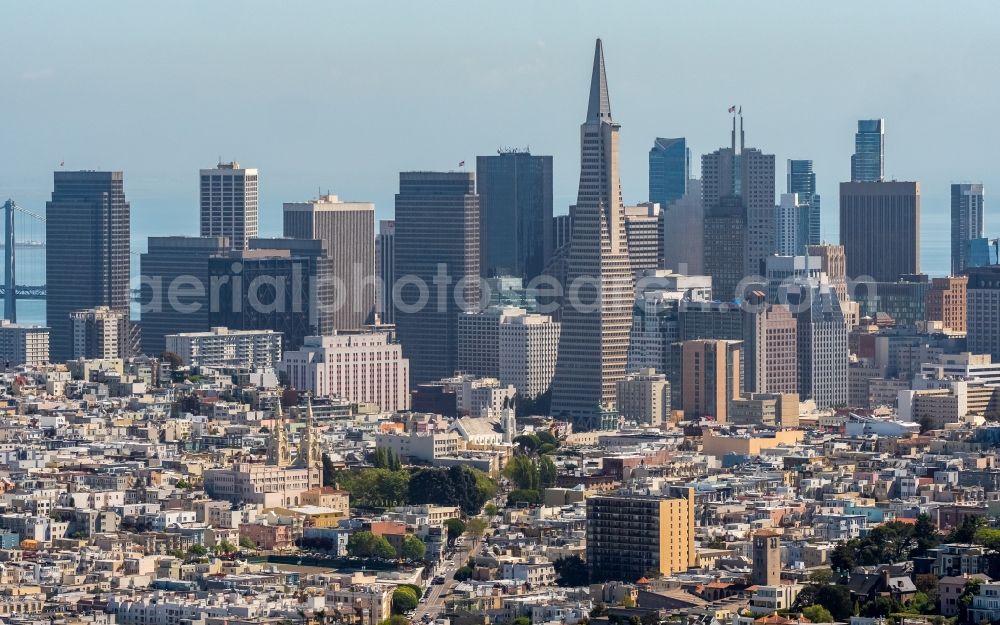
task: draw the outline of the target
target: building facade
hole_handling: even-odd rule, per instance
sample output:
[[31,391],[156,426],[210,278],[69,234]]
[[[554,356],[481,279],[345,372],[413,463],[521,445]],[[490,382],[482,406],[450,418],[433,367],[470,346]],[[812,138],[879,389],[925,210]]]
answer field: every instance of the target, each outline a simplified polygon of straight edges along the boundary
[[167,236],[148,238],[147,251],[140,256],[142,317],[142,350],[149,355],[158,355],[166,349],[165,338],[167,334],[206,331],[209,327],[210,289],[208,266],[210,257],[228,252],[230,244],[226,237],[201,237]]
[[376,283],[375,302],[376,311],[382,324],[394,324],[394,308],[392,294],[395,281],[395,222],[391,220],[380,220],[379,225],[379,231],[375,243],[375,271],[378,279]]
[[196,366],[261,369],[274,369],[281,358],[282,348],[282,334],[268,329],[260,330],[233,330],[223,327],[214,327],[206,332],[182,333],[166,335],[165,339],[167,351],[177,354],[188,365]]
[[217,286],[217,301],[212,302],[209,318],[210,327],[225,327],[236,330],[274,330],[282,333],[284,349],[298,349],[306,336],[333,333],[333,317],[328,313],[334,309],[336,294],[331,280],[332,264],[327,253],[327,243],[320,239],[252,239],[247,250],[232,251],[227,254],[209,259],[209,279]]
[[695,519],[694,489],[686,489],[686,498],[670,498],[630,494],[595,495],[587,498],[587,563],[591,573],[591,582],[618,581],[634,583],[652,571],[664,576],[684,572],[695,563],[694,531]]
[[957,275],[963,271],[970,265],[969,258],[969,249],[970,241],[983,238],[984,222],[984,185],[980,183],[961,183],[951,185],[951,269],[952,275]]
[[730,402],[743,394],[742,341],[732,340],[690,340],[675,344],[674,349],[679,350],[680,394],[680,407],[684,412],[685,419],[711,418],[723,424],[727,421]]
[[920,186],[918,182],[849,182],[840,184],[840,242],[845,248],[848,278],[853,279],[869,277],[879,282],[895,282],[901,275],[920,273]]
[[518,396],[528,399],[533,399],[549,391],[555,373],[561,328],[561,324],[553,320],[550,316],[538,314],[519,314],[508,316],[502,319],[499,326],[499,346],[498,373],[501,384],[513,386],[517,391]]
[[327,313],[335,329],[356,329],[371,321],[375,306],[374,204],[366,202],[344,202],[334,195],[326,194],[312,201],[283,204],[284,236],[299,239],[320,239],[326,241],[334,289],[338,291],[333,310]]
[[884,180],[884,119],[869,119],[867,120],[858,120],[855,138],[855,152],[851,158],[851,182],[880,182]]
[[846,321],[836,292],[823,284],[807,292],[808,301],[797,303],[796,321],[797,325],[799,396],[804,399],[812,399],[819,408],[847,405],[848,399],[848,370],[849,354]]
[[531,155],[528,151],[507,150],[491,156],[477,156],[476,180],[480,204],[480,269],[483,277],[508,276],[520,277],[526,283],[542,273],[552,252],[552,157]]
[[26,324],[20,324],[4,319],[0,321],[0,358],[7,367],[22,365],[34,366],[49,363],[49,329],[43,326]]
[[617,407],[619,415],[624,419],[634,421],[640,424],[658,427],[669,422],[671,406],[670,399],[670,386],[664,374],[658,373],[653,369],[644,369],[631,374],[617,383]]
[[1000,362],[1000,290],[1000,265],[982,267],[968,269],[967,306],[967,345],[970,352],[985,354],[990,354],[995,362]]
[[816,191],[816,176],[813,170],[813,160],[789,159],[787,163],[787,192],[797,194],[799,205],[808,207],[804,212],[808,226],[806,230],[807,234],[806,245],[820,245],[822,238],[821,213],[821,197]]
[[400,344],[390,342],[388,334],[376,332],[340,332],[327,336],[307,336],[299,349],[285,352],[280,366],[287,376],[291,387],[321,397],[334,396],[353,402],[378,405],[382,411],[393,412],[408,410],[410,406],[409,383],[409,362],[403,355]]
[[[412,385],[453,375],[457,362],[457,316],[464,310],[477,310],[479,300],[479,198],[476,194],[474,174],[463,172],[401,172],[399,193],[395,197],[395,274],[400,279],[393,290],[395,302],[395,320],[404,355],[410,361]],[[448,285],[441,289],[444,295],[427,299],[424,291],[433,287],[440,268],[447,274]]]
[[697,179],[688,180],[687,193],[667,207],[661,206],[662,231],[664,238],[662,267],[681,274],[698,275],[704,274],[703,266],[704,258],[704,236],[703,232],[705,218],[701,195],[701,181]]
[[567,265],[567,283],[572,291],[575,283],[580,305],[564,305],[558,360],[553,384],[551,410],[553,415],[572,418],[576,429],[595,429],[603,422],[602,415],[615,402],[616,384],[625,374],[633,298],[633,278],[629,258],[619,172],[618,142],[620,125],[612,121],[602,45],[599,39],[596,45],[587,117],[581,128],[581,171],[577,202],[573,210],[572,238]]
[[246,249],[249,239],[258,237],[258,173],[256,169],[243,168],[236,161],[227,163],[220,162],[215,169],[200,169],[200,233],[202,237],[226,237],[234,250]]
[[745,391],[755,393],[796,393],[798,388],[797,322],[788,305],[784,304],[761,305],[761,309],[745,314],[748,326],[745,332]]
[[73,359],[117,359],[132,356],[128,348],[129,322],[124,313],[105,306],[75,311],[70,314],[73,331]]
[[686,138],[656,138],[653,146],[649,152],[649,202],[659,204],[664,210],[685,195],[688,190],[687,185],[690,178],[690,151],[686,144]]
[[631,267],[636,276],[645,271],[661,268],[663,261],[663,225],[660,204],[650,203],[624,207],[626,237]]
[[69,313],[77,310],[106,306],[128,317],[130,301],[130,206],[125,197],[122,172],[76,171],[56,171],[54,175],[54,186],[51,199],[46,205],[46,257],[47,276],[46,318],[50,331],[50,350],[53,361],[62,361],[73,357],[73,328]]

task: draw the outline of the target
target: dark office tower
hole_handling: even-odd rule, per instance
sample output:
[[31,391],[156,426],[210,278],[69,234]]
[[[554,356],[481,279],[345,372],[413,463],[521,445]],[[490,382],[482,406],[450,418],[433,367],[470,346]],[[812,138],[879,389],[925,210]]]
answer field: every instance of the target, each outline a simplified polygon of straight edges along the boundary
[[553,201],[552,194],[552,156],[533,156],[528,152],[502,151],[495,156],[477,156],[476,180],[480,204],[480,235],[481,271],[483,277],[506,276],[520,277],[526,283],[543,272],[547,260],[551,254]]
[[720,199],[705,213],[703,233],[703,273],[712,277],[713,296],[720,301],[733,301],[737,296],[737,288],[740,282],[748,273],[745,269],[745,255],[747,231],[747,221],[746,212],[740,197],[728,196]]
[[140,256],[141,288],[142,352],[153,357],[165,351],[165,336],[169,334],[205,331],[209,329],[209,298],[210,294],[208,264],[210,258],[228,251],[231,245],[226,237],[201,237],[168,236],[148,238],[148,252]]
[[375,241],[375,265],[376,275],[379,279],[376,289],[376,311],[382,324],[394,324],[394,311],[392,303],[392,289],[395,282],[395,222],[391,220],[380,220],[379,225],[379,232]]
[[649,201],[660,204],[663,209],[667,209],[672,203],[684,196],[687,191],[687,184],[690,177],[690,151],[686,144],[686,138],[656,138],[649,154]]
[[840,184],[840,242],[845,248],[848,279],[870,277],[879,282],[895,282],[901,275],[920,273],[920,188],[918,182],[850,182]]
[[[740,116],[739,144],[737,148],[736,121],[734,117],[730,148],[723,148],[702,157],[702,202],[707,218],[725,197],[738,197],[745,211],[746,227],[744,258],[742,269],[744,275],[758,275],[763,273],[764,259],[776,252],[775,231],[775,196],[774,155],[766,154],[755,148],[745,148],[742,121]],[[732,297],[731,292],[716,297]]]
[[[625,214],[619,178],[619,125],[612,121],[602,45],[598,38],[596,45],[587,117],[581,128],[581,170],[577,202],[573,210],[572,236],[567,265],[567,279],[571,296],[563,305],[561,334],[555,374],[552,387],[551,414],[572,418],[576,429],[595,429],[605,424],[601,417],[613,410],[617,392],[617,382],[625,377],[633,301],[633,281],[625,230]],[[578,294],[575,305],[572,296]]]
[[[474,174],[463,172],[401,172],[399,193],[395,197],[395,272],[397,284],[394,294],[397,334],[405,357],[410,359],[411,384],[415,385],[453,375],[456,369],[457,347],[457,318],[462,309],[477,310],[480,296],[479,272],[479,197],[476,193]],[[420,299],[427,299],[426,305],[418,306]],[[435,281],[439,271],[444,275]]]
[[978,354],[991,354],[993,363],[1000,362],[1000,316],[997,312],[1000,308],[1000,264],[973,268],[968,269],[967,306],[967,347],[970,352]]
[[855,152],[851,158],[851,182],[876,182],[884,180],[884,119],[871,119],[867,120],[858,120],[858,130],[855,136]]
[[370,322],[375,307],[374,228],[374,204],[367,202],[344,202],[334,195],[324,195],[315,200],[283,204],[284,236],[297,239],[323,239],[327,244],[328,253],[333,265],[334,290],[340,291],[337,302],[330,314],[334,329],[356,329]]
[[799,205],[807,207],[804,211],[807,215],[807,238],[806,245],[819,245],[821,241],[821,197],[816,191],[816,177],[813,171],[813,160],[802,160],[788,159],[787,164],[787,192],[797,194]]
[[301,347],[306,336],[329,334],[335,330],[333,310],[337,295],[332,283],[334,263],[329,255],[327,241],[320,239],[250,239],[247,250],[236,250],[209,259],[210,297],[209,323],[211,327],[221,326],[239,330],[271,330],[283,333],[282,347],[286,350],[295,350]]
[[258,173],[256,169],[241,168],[240,164],[236,162],[224,163],[220,162],[215,169],[200,169],[200,233],[202,237],[217,236],[228,237],[233,249],[245,249],[249,240],[258,236]]
[[74,171],[59,171],[54,173],[54,187],[51,200],[46,205],[47,324],[50,328],[50,351],[53,362],[71,358],[73,337],[70,313],[77,310],[106,306],[128,316],[130,301],[130,206],[125,197],[122,172]]
[[984,188],[982,183],[951,184],[951,275],[957,275],[969,266],[968,257],[969,241],[983,237],[984,221]]
[[572,225],[572,217],[570,214],[554,216],[552,222],[552,229],[553,239],[552,248],[553,252],[557,251],[564,247],[571,241]]

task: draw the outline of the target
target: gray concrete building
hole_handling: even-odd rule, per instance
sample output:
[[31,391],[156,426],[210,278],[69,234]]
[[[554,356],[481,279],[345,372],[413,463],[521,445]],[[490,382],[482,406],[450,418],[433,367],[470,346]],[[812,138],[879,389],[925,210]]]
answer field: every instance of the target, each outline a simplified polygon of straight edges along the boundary
[[233,249],[246,249],[249,239],[258,237],[258,173],[256,169],[242,168],[237,161],[226,163],[221,162],[214,168],[200,170],[200,233],[202,237],[227,237]]
[[337,295],[334,308],[330,313],[330,319],[335,329],[357,329],[371,321],[375,306],[374,204],[366,202],[344,202],[335,195],[326,194],[313,201],[287,203],[283,204],[284,236],[299,239],[321,239],[327,243],[327,252],[331,265],[333,285]]

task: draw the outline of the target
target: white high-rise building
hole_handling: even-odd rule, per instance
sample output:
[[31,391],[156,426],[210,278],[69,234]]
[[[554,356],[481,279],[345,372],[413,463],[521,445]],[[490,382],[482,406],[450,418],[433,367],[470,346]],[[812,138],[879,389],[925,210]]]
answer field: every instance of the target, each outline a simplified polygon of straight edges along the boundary
[[663,223],[661,217],[661,208],[658,203],[649,202],[624,207],[625,226],[630,262],[633,271],[637,276],[646,271],[661,268],[663,261]]
[[670,401],[671,391],[665,375],[658,373],[652,369],[645,369],[628,376],[617,383],[617,409],[622,418],[653,426],[659,426],[668,422],[671,406]]
[[507,316],[501,320],[499,328],[499,378],[503,384],[513,385],[521,397],[532,399],[546,392],[550,387],[555,371],[561,326],[547,315],[535,314],[526,314],[522,310],[521,314]]
[[281,365],[291,387],[320,397],[335,396],[352,402],[376,404],[384,411],[401,411],[409,409],[409,361],[402,356],[401,345],[390,342],[388,334],[377,332],[338,332],[334,335],[306,337],[301,349],[285,352]]
[[188,365],[214,367],[232,367],[262,369],[274,369],[281,357],[282,343],[282,333],[269,330],[237,330],[224,327],[215,327],[207,332],[199,332],[172,334],[165,337],[167,351],[175,353]]
[[106,359],[125,358],[128,344],[128,319],[125,314],[105,306],[71,312],[70,316],[73,333],[73,358],[98,359]]
[[619,125],[612,120],[602,44],[599,39],[596,44],[587,116],[580,129],[581,149],[581,168],[577,202],[573,209],[572,237],[567,262],[566,278],[570,293],[579,295],[577,303],[567,302],[562,311],[562,327],[556,373],[553,382],[551,415],[571,419],[575,429],[584,430],[612,428],[618,423],[613,412],[616,394],[616,384],[625,374],[634,296],[633,274],[630,265],[619,171]]
[[775,232],[775,247],[778,254],[782,256],[794,256],[801,255],[808,242],[809,224],[808,206],[800,205],[798,194],[794,193],[782,193],[780,199],[780,204],[776,207]]
[[510,306],[492,306],[478,312],[466,312],[458,315],[457,322],[457,372],[482,377],[499,378],[499,352],[500,326],[504,319],[511,316],[526,315],[526,309]]
[[224,163],[220,162],[215,169],[200,169],[200,212],[201,224],[200,231],[202,237],[221,236],[229,237],[233,249],[246,249],[248,240],[258,236],[258,169],[245,169],[237,162]]
[[7,366],[27,365],[32,366],[49,362],[49,329],[43,326],[19,324],[4,319],[0,321],[0,361]]

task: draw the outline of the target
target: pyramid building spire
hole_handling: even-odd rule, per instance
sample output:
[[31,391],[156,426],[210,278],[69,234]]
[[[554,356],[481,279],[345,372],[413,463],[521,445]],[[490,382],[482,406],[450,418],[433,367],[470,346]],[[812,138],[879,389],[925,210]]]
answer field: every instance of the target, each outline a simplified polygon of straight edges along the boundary
[[611,114],[609,97],[603,51],[602,40],[597,38],[590,91],[587,118],[587,122],[602,121],[611,121]]

